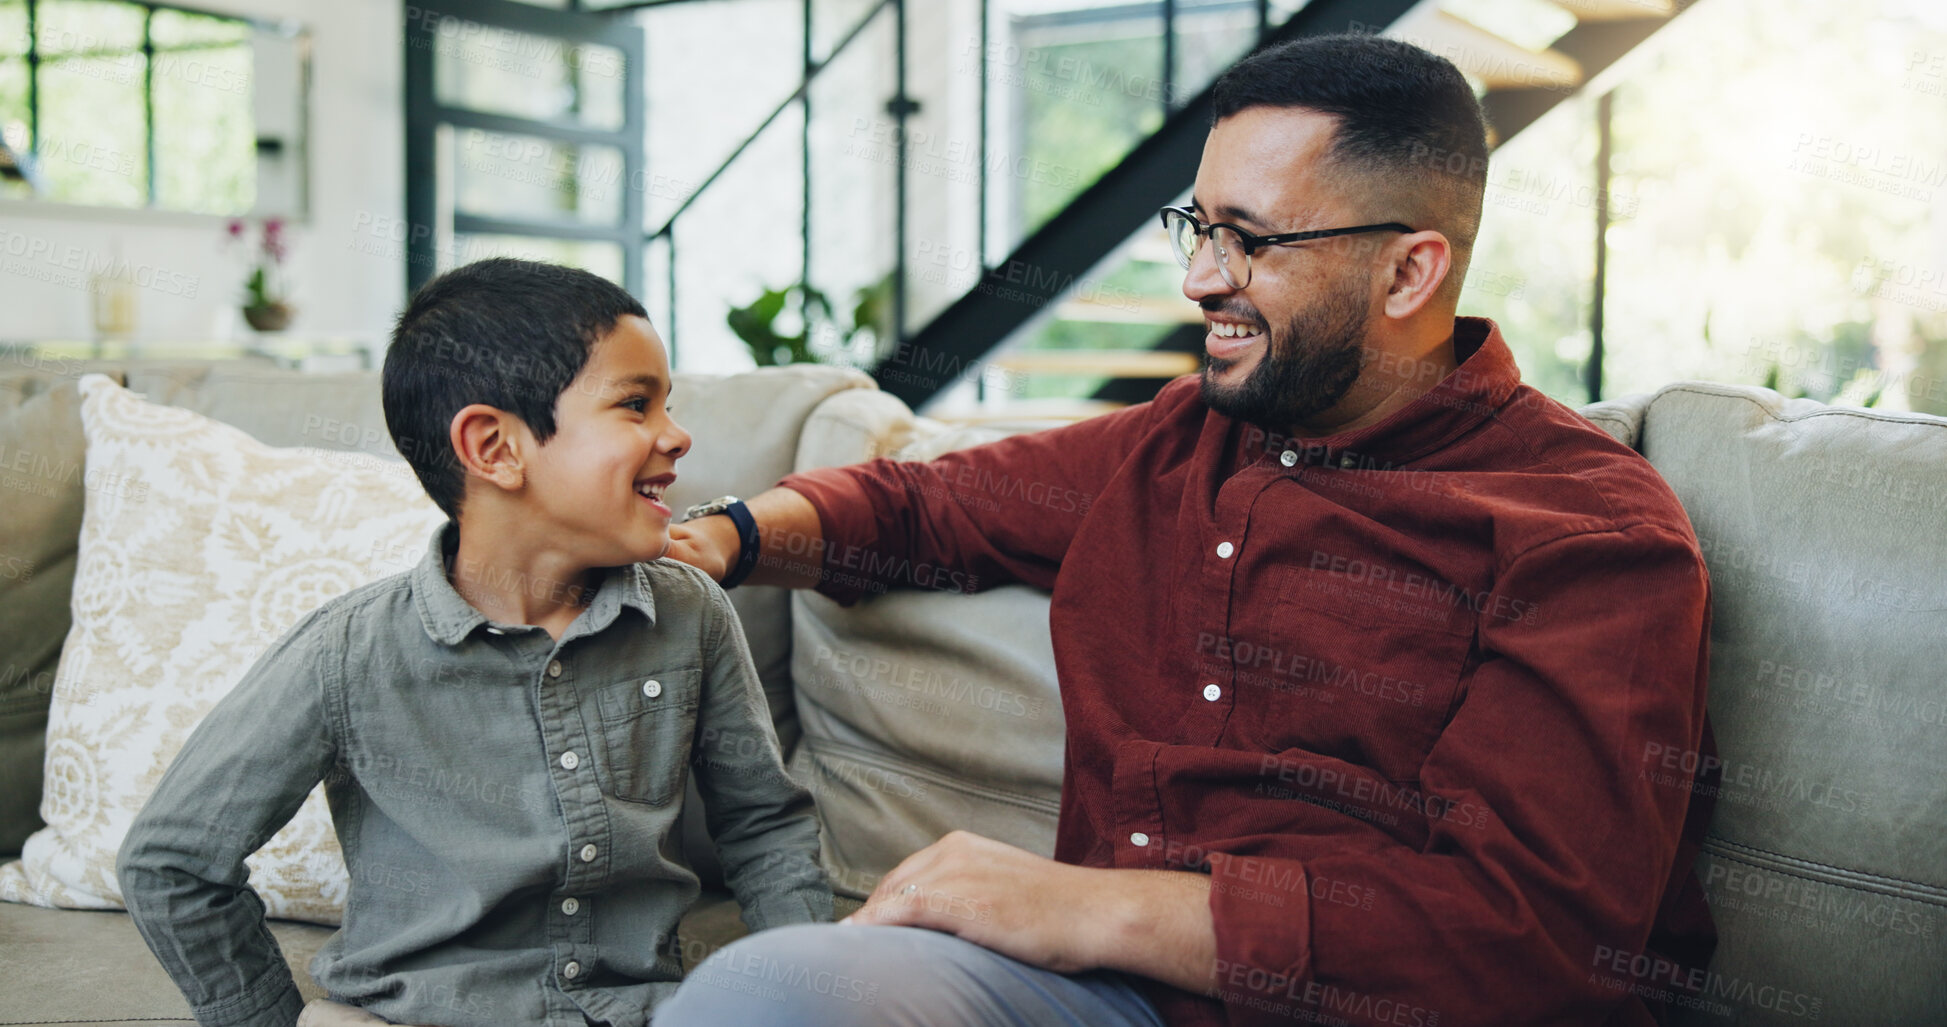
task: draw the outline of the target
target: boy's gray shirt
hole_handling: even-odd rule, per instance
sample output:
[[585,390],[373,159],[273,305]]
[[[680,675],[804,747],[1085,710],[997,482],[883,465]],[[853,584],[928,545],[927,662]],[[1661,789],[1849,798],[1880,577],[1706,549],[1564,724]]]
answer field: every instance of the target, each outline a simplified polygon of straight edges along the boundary
[[622,1027],[639,1027],[682,978],[674,929],[701,889],[683,856],[680,825],[687,768],[693,767],[729,884],[753,929],[831,919],[831,891],[818,861],[819,831],[809,794],[788,777],[739,622],[719,587],[699,571],[670,559],[609,569],[593,599],[556,643],[541,627],[493,624],[454,590],[445,571],[458,528],[448,521],[414,569],[356,589],[311,612],[275,644],[197,727],[130,829],[117,864],[126,903],[141,933],[205,1025],[293,1025],[303,1003],[248,884],[244,859],[287,822],[321,779],[352,879],[342,927],[321,949],[310,971],[331,996],[392,1020],[419,1023],[585,1025],[584,1015]]

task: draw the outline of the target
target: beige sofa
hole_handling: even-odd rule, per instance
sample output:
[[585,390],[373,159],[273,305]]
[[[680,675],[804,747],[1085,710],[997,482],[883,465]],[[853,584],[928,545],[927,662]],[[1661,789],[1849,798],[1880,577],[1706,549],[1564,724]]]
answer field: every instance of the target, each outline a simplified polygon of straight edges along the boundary
[[[1712,567],[1715,603],[1711,706],[1725,779],[1700,873],[1712,897],[1723,940],[1690,1023],[1947,1023],[1947,689],[1940,668],[1947,665],[1947,420],[1822,407],[1759,390],[1690,383],[1584,410],[1595,423],[1641,450],[1668,479],[1689,511]],[[828,866],[841,895],[861,897],[898,858],[957,827],[1050,851],[1064,737],[1042,592],[1008,585],[975,595],[900,591],[845,610],[817,595],[753,588],[733,591],[793,769],[819,798]],[[73,380],[93,366],[56,362],[0,367],[0,853],[15,851],[36,822],[41,738],[66,612],[84,491],[80,480],[27,490],[9,479],[83,456]],[[921,458],[1032,425],[952,429],[918,417],[856,372],[798,367],[726,377],[678,376],[681,418],[697,437],[671,502],[760,491],[794,468],[846,464],[881,455]],[[122,914],[0,906],[0,1024],[188,1023],[186,1006]],[[254,364],[163,363],[105,367],[154,400],[201,411],[274,443],[391,453],[373,374],[307,376]],[[686,918],[682,939],[688,964],[742,931],[733,907],[713,891]],[[329,928],[281,922],[273,927],[307,994],[317,993],[303,969]],[[706,841],[693,826],[688,846],[708,882],[712,869]],[[1659,754],[1645,754],[1644,773],[1664,773]]]

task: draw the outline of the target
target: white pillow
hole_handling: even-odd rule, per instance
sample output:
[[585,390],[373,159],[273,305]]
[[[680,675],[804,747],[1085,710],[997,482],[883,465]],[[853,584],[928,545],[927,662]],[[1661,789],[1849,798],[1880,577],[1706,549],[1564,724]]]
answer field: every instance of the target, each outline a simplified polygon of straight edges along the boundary
[[[73,624],[60,658],[49,717],[41,815],[48,825],[27,839],[20,859],[0,867],[0,900],[73,908],[122,908],[114,861],[130,824],[197,723],[287,629],[316,606],[367,582],[412,567],[444,518],[403,462],[354,453],[266,446],[237,429],[186,410],[150,403],[101,374],[79,380],[86,443],[85,504],[72,602]],[[321,789],[313,791],[293,820],[248,861],[251,883],[272,916],[337,924],[348,890],[345,870]]]

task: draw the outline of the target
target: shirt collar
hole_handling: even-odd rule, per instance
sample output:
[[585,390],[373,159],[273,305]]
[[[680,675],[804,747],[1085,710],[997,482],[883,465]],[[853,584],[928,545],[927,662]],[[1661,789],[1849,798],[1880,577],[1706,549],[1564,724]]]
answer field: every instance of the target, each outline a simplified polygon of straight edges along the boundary
[[[450,519],[433,532],[424,556],[411,573],[411,587],[424,628],[430,639],[448,646],[458,645],[476,629],[494,623],[464,599],[451,584],[448,574],[449,561],[458,548],[458,525]],[[561,640],[606,630],[625,605],[640,611],[652,626],[655,622],[654,600],[645,568],[637,563],[607,568],[592,601]],[[511,630],[527,630],[529,625],[500,625]]]
[[1271,434],[1252,424],[1241,425],[1236,463],[1240,468],[1265,459],[1278,460],[1285,450],[1293,451],[1297,458],[1290,466],[1326,466],[1347,469],[1397,467],[1433,453],[1490,418],[1511,398],[1521,382],[1518,368],[1496,324],[1487,318],[1457,317],[1452,343],[1459,366],[1436,386],[1381,421],[1357,430],[1322,437],[1292,438]]

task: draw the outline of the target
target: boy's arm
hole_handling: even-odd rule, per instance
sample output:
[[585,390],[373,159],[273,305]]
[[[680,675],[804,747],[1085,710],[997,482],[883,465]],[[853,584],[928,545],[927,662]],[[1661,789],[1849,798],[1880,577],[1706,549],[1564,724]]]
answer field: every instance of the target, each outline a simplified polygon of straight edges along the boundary
[[729,887],[739,901],[745,921],[753,931],[796,923],[829,921],[832,916],[832,892],[819,860],[819,828],[810,794],[787,775],[764,696],[737,616],[720,589],[711,583],[702,583],[712,610],[705,621],[711,625],[704,652],[705,684],[691,759],[710,832],[715,841]]
[[335,752],[324,701],[325,674],[336,674],[340,661],[323,642],[330,620],[313,611],[264,654],[196,728],[133,823],[118,855],[117,870],[125,904],[147,944],[187,999],[199,1024],[247,1027],[292,1027],[304,1005],[284,958],[268,930],[262,902],[249,887],[245,859],[288,822],[332,764]]

